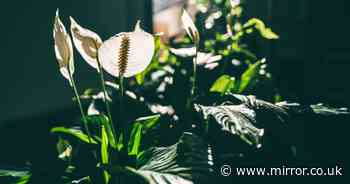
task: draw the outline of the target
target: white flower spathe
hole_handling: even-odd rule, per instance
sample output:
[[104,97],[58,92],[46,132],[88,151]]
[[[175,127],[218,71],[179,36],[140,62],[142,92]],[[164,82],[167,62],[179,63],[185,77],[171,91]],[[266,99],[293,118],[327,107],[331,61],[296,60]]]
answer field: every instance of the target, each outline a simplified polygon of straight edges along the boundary
[[232,8],[234,8],[240,4],[240,0],[230,0],[230,4]]
[[55,53],[57,60],[59,64],[59,69],[62,75],[69,81],[70,85],[72,85],[71,77],[73,76],[74,70],[74,60],[72,42],[70,36],[67,34],[66,29],[59,17],[59,12],[57,8],[55,19],[53,33],[53,35],[55,43],[54,48],[55,46]]
[[183,12],[181,18],[182,22],[187,33],[192,40],[195,44],[198,44],[200,39],[199,37],[199,33],[193,21],[190,16],[186,10],[183,10]]
[[116,35],[105,41],[99,49],[98,52],[98,56],[101,64],[104,70],[110,74],[115,77],[123,76],[124,77],[131,77],[145,70],[150,63],[152,59],[154,52],[155,46],[154,39],[153,35],[146,32],[140,28],[140,22],[138,21],[133,32],[123,32]]
[[71,26],[71,32],[73,40],[73,42],[76,48],[87,63],[94,68],[99,72],[98,61],[98,50],[101,45],[102,45],[102,41],[100,37],[96,33],[92,31],[82,27],[71,17],[70,16]]

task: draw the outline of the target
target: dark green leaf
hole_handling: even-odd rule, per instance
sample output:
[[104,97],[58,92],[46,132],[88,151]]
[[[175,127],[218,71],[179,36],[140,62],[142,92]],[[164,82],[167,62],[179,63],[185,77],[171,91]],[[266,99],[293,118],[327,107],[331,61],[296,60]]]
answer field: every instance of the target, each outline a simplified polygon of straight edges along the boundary
[[[113,168],[111,172],[112,174],[125,173],[127,183],[134,184],[134,183],[159,184],[171,183],[192,184],[196,183],[207,184],[213,183],[214,174],[213,167],[212,152],[208,144],[199,137],[190,133],[184,133],[183,135],[177,143],[168,147],[157,147],[151,148],[146,151],[140,156],[138,162],[142,164],[138,169],[126,168]],[[139,179],[136,182],[135,179]]]
[[248,66],[248,69],[241,75],[239,91],[237,92],[241,93],[248,89],[248,88],[253,86],[257,81],[259,76],[259,72],[261,64],[261,61],[259,61],[255,63]]
[[128,146],[128,151],[129,155],[138,155],[141,144],[142,134],[155,127],[159,122],[160,115],[153,115],[151,116],[143,117],[136,119],[133,125],[132,131],[131,132],[129,141]]
[[101,126],[102,125],[104,126],[108,137],[109,143],[110,146],[115,149],[117,148],[117,144],[116,139],[114,136],[112,128],[111,123],[108,118],[107,116],[103,115],[95,115],[93,116],[87,116],[87,120],[89,124],[96,124]]
[[155,127],[159,122],[158,120],[159,120],[161,116],[158,113],[157,115],[153,115],[139,118],[135,120],[135,124],[136,123],[142,124],[145,131],[146,131]]
[[25,184],[29,183],[30,177],[31,177],[31,173],[27,170],[10,170],[4,169],[6,170],[0,169],[0,181],[5,182],[9,184]]
[[199,112],[203,120],[208,121],[209,119],[209,123],[216,123],[220,126],[222,130],[238,136],[244,141],[250,145],[254,145],[259,148],[261,145],[261,140],[264,133],[264,129],[260,129],[254,126],[256,123],[256,115],[254,111],[245,106],[239,105],[230,105],[208,106],[196,105],[195,107],[197,112]]
[[55,127],[51,129],[51,133],[53,133],[61,135],[71,136],[77,138],[81,141],[85,143],[93,144],[97,144],[97,142],[93,139],[91,139],[91,143],[88,137],[89,136],[85,134],[80,130],[75,129],[71,128],[59,127]]

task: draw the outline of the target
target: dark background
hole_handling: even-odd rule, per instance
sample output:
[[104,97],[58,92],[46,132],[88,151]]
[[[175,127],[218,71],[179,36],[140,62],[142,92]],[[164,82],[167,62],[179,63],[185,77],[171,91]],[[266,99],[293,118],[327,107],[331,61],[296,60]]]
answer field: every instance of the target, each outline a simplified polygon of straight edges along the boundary
[[[53,48],[52,27],[56,8],[59,8],[61,17],[68,29],[69,24],[68,17],[72,16],[82,25],[97,32],[104,40],[118,32],[131,30],[137,18],[141,18],[146,29],[150,30],[152,24],[151,19],[152,10],[150,0],[108,0],[100,1],[86,0],[36,1],[32,0],[13,1],[2,1],[0,14],[1,20],[1,64],[0,81],[2,87],[0,91],[0,139],[1,151],[0,164],[10,164],[31,158],[46,159],[48,154],[39,152],[47,147],[49,127],[66,119],[72,118],[77,111],[71,101],[71,91],[66,80],[60,75]],[[275,82],[283,96],[307,104],[322,102],[338,106],[349,106],[349,99],[350,89],[348,80],[350,79],[350,47],[349,43],[350,39],[348,22],[349,14],[346,10],[350,4],[349,0],[320,1],[310,0],[248,0],[247,14],[261,18],[271,26],[280,36],[280,40],[270,44],[263,43],[257,40],[257,48],[268,56]],[[84,62],[75,51],[76,77],[80,91],[92,86],[97,86],[95,71]]]
[[337,106],[349,106],[350,102],[348,94],[350,94],[350,87],[349,83],[350,75],[349,71],[350,67],[350,37],[348,34],[350,31],[350,27],[347,22],[350,17],[350,13],[348,9],[350,6],[350,1],[344,0],[325,1],[309,0],[290,0],[286,1],[276,0],[259,0],[251,1],[247,0],[247,7],[248,15],[255,15],[264,19],[281,38],[269,45],[257,44],[269,57],[273,72],[275,82],[284,96],[308,104],[322,102]]

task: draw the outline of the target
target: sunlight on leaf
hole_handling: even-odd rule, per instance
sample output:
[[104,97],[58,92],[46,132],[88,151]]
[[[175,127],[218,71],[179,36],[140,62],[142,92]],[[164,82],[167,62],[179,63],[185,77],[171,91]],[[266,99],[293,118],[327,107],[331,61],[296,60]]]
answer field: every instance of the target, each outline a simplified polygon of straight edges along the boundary
[[[51,129],[51,133],[53,133],[61,135],[65,135],[72,136],[79,139],[81,141],[85,143],[90,144],[89,137],[80,130],[70,128],[60,127],[55,127]],[[91,144],[97,144],[97,142],[95,140],[91,139]]]
[[129,141],[128,148],[128,154],[131,155],[138,155],[140,146],[141,145],[142,129],[142,125],[140,124],[135,124],[132,129]]
[[[108,147],[108,137],[104,126],[102,124],[101,131],[101,160],[102,164],[106,165],[109,164],[109,160]],[[110,179],[110,176],[108,172],[107,171],[103,171],[104,178],[105,182],[105,184],[108,184]]]
[[259,19],[255,18],[252,18],[248,20],[249,21],[242,26],[247,29],[247,28],[254,27],[255,27],[264,38],[269,39],[278,39],[279,37],[278,35],[271,30],[271,28],[266,27],[264,23],[264,22]]
[[115,137],[113,136],[113,132],[112,127],[109,120],[107,116],[103,115],[90,115],[92,116],[87,116],[86,118],[89,124],[96,124],[100,126],[104,126],[105,131],[108,137],[108,140],[109,144],[111,147],[116,149],[117,147],[117,143]]
[[135,120],[135,123],[138,123],[143,125],[146,131],[147,130],[148,130],[155,127],[159,122],[158,120],[159,120],[161,116],[159,115],[151,115],[153,116],[142,117]]
[[210,89],[210,92],[218,92],[222,94],[224,94],[228,92],[230,92],[235,88],[236,82],[235,78],[227,75],[223,75],[217,79],[214,83]]
[[0,181],[8,181],[5,183],[18,184],[28,184],[31,177],[31,172],[30,174],[29,169],[27,170],[14,170],[0,169]]
[[108,150],[108,138],[105,127],[103,125],[101,128],[101,160],[103,164],[107,164],[109,163]]
[[[229,105],[209,106],[195,105],[196,110],[204,120],[209,120],[208,124],[209,123],[216,123],[221,126],[220,128],[222,131],[229,132],[233,135],[237,135],[241,140],[249,144],[249,145],[253,145],[257,148],[261,148],[262,144],[262,138],[264,134],[264,129],[257,128],[255,125],[256,123],[256,113],[252,110],[247,107],[240,105]],[[215,127],[214,125],[209,127]]]
[[241,93],[248,89],[250,87],[254,85],[257,81],[259,76],[259,72],[262,61],[266,60],[264,59],[262,59],[262,60],[248,66],[248,68],[241,76],[240,82],[239,93]]
[[153,128],[159,123],[160,115],[153,115],[151,116],[143,117],[136,119],[133,125],[128,145],[128,154],[131,155],[138,155],[140,151],[140,149],[139,151],[141,145],[142,135],[148,131],[149,130]]

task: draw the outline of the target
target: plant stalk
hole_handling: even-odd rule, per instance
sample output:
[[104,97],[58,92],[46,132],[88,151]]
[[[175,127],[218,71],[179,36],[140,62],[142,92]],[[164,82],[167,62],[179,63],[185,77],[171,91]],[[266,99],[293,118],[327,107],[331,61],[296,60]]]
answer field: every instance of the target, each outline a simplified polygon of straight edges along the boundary
[[116,133],[115,130],[113,121],[111,113],[111,109],[109,103],[107,99],[108,94],[107,93],[104,77],[104,76],[101,64],[100,63],[98,56],[97,57],[97,61],[99,70],[100,78],[102,86],[102,90],[103,90],[105,106],[106,108],[108,117],[110,121],[112,131],[113,135],[115,138],[116,139],[118,138]]
[[82,119],[83,119],[83,126],[88,135],[89,144],[90,143],[92,143],[90,130],[89,129],[87,124],[87,120],[85,115],[84,112],[81,101],[80,100],[80,99],[76,86],[75,82],[70,72],[69,71],[69,76],[73,90],[74,93],[76,97],[80,111]]
[[[124,129],[125,129],[125,127],[123,119],[123,112],[124,114],[123,107],[124,90],[123,79],[124,81],[124,77],[122,74],[119,78],[119,82],[118,80],[119,86],[119,121],[121,130],[120,130],[124,137],[123,138],[123,142],[124,144],[126,140],[125,135],[126,137],[125,133],[126,133]],[[126,146],[128,145],[123,145]]]
[[199,47],[198,49],[199,46],[198,43],[195,43],[196,51],[195,57],[194,57],[192,62],[193,66],[192,82],[191,94],[191,98],[190,103],[193,103],[195,95],[196,88],[197,68],[197,63],[198,51]]

